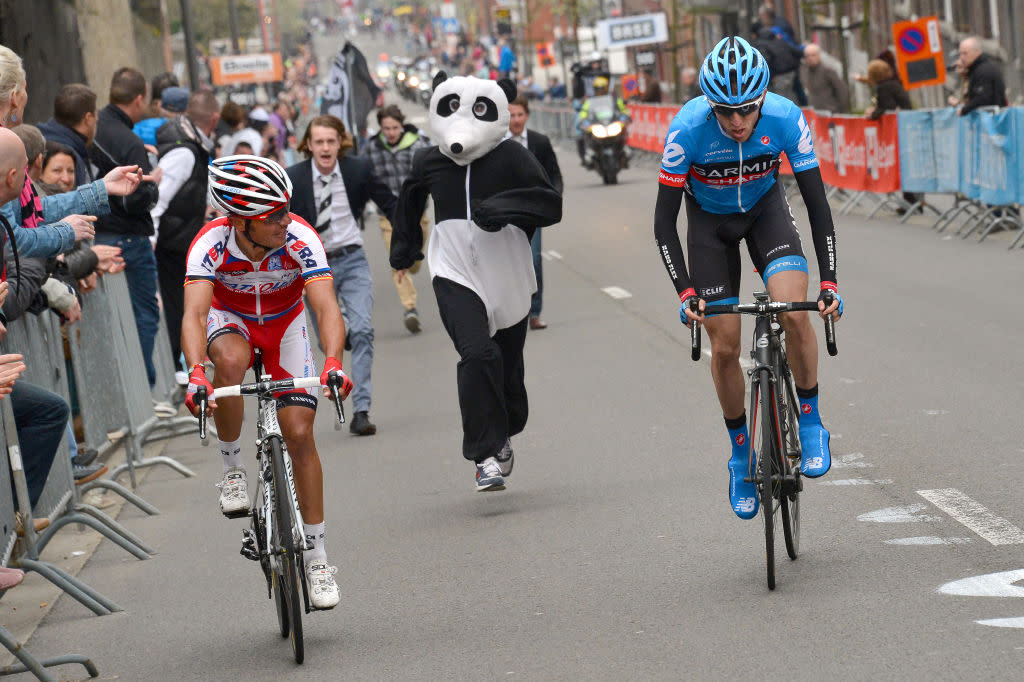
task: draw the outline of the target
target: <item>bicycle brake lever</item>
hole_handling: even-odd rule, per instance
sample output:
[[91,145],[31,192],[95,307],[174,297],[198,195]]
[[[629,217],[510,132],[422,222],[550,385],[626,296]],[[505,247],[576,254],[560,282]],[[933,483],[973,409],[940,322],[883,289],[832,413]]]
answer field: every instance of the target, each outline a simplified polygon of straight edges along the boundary
[[336,431],[341,430],[341,426],[345,423],[345,416],[342,401],[339,394],[338,385],[341,381],[338,375],[333,371],[329,373],[328,386],[331,396],[336,408],[337,420],[333,426]]
[[[824,319],[827,350],[830,356],[836,356],[838,352],[835,336],[835,322],[830,314]],[[827,291],[823,299],[827,309],[835,300],[834,296],[831,291]]]
[[208,407],[208,398],[206,386],[199,386],[197,389],[197,396],[199,399],[199,436],[202,446],[209,446],[209,439],[207,433],[207,416],[206,412]]
[[[691,359],[694,361],[699,361],[701,357],[701,338],[700,323],[696,320],[691,320]],[[695,299],[690,301],[690,310],[695,314],[699,314],[698,303]]]

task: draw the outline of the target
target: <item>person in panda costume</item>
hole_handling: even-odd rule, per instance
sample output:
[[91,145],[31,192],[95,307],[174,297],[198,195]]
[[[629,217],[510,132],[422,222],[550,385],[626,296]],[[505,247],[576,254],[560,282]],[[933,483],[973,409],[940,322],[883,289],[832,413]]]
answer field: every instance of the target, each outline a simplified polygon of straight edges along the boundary
[[466,77],[449,78],[441,71],[434,77],[429,120],[437,146],[418,152],[400,194],[390,253],[390,265],[402,272],[424,257],[422,231],[418,225],[428,196],[433,199],[436,225],[430,236],[427,259],[441,319],[458,352],[457,381],[463,429],[463,457],[476,463],[476,486],[479,491],[502,490],[514,464],[510,438],[524,430],[528,414],[523,355],[531,297],[537,287],[530,244],[534,230],[560,222],[563,202],[533,154],[514,140],[502,141],[509,126],[509,102],[515,98],[517,88],[508,78],[497,81]]

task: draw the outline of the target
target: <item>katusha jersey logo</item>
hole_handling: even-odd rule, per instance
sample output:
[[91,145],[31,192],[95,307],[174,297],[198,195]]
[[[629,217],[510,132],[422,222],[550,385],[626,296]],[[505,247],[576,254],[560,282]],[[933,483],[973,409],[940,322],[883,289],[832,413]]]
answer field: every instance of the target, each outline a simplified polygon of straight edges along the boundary
[[764,145],[768,145],[770,142],[770,138],[766,135],[761,137],[760,142]]
[[802,403],[801,406],[801,411],[805,414],[810,414],[812,409],[810,404],[806,403]]
[[739,446],[743,446],[745,443],[746,439],[746,435],[741,433],[736,436],[735,441],[736,445]]
[[673,142],[680,132],[678,129],[670,132],[665,143],[662,160],[662,166],[668,168],[681,165],[685,158],[685,151],[680,143]]
[[273,255],[268,259],[267,266],[267,271],[275,271],[284,269],[281,256],[279,255]]

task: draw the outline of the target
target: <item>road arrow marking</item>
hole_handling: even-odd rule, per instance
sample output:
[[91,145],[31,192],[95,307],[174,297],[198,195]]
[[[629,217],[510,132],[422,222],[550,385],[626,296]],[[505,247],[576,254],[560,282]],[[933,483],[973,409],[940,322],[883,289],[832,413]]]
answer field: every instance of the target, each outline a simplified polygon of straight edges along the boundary
[[1008,521],[992,513],[983,506],[957,489],[938,489],[936,490],[921,490],[916,492],[963,525],[994,545],[1024,544],[1024,531]]
[[976,623],[989,626],[1007,628],[1024,628],[1024,617],[1017,617],[1015,618],[1007,618],[983,620],[975,621]]
[[994,573],[962,579],[944,584],[936,590],[943,594],[959,596],[1013,597],[1024,597],[1024,587],[1017,586],[1014,583],[1024,580],[1024,570],[1017,570]]
[[838,479],[821,482],[820,485],[843,486],[885,485],[891,484],[894,480],[890,479],[875,479],[854,478],[850,479]]
[[928,508],[925,504],[916,503],[905,507],[889,507],[862,514],[857,517],[858,521],[882,523],[911,523],[940,520],[940,517],[935,517],[919,513]]
[[914,537],[885,540],[885,544],[905,546],[944,545],[954,545],[965,544],[972,541],[968,538],[959,538],[957,537],[945,538],[930,536],[924,536],[920,537]]
[[602,291],[614,299],[626,299],[632,297],[632,294],[626,290],[616,286],[610,286],[608,287],[602,288]]
[[852,454],[842,456],[831,464],[833,468],[871,468],[875,466],[874,464],[863,461],[863,453],[850,453]]

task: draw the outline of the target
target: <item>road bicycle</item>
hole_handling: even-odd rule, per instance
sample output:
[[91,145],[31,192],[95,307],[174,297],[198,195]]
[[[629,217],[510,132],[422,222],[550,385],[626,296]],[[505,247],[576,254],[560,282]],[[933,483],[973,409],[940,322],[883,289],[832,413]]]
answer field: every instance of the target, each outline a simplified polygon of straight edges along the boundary
[[[704,314],[747,314],[756,316],[751,355],[754,366],[746,372],[751,378],[750,468],[745,481],[754,483],[758,491],[764,523],[765,538],[767,583],[770,590],[775,590],[775,539],[776,521],[780,516],[787,554],[792,561],[798,557],[800,528],[800,493],[803,488],[800,466],[801,458],[798,406],[794,380],[786,358],[782,327],[776,318],[780,313],[804,311],[818,312],[817,302],[772,302],[766,292],[754,292],[754,303],[718,305],[706,305]],[[695,362],[701,357],[701,336],[699,322],[691,324],[691,357]],[[829,316],[825,321],[826,344],[830,357],[837,354],[834,321]],[[691,301],[691,310],[697,314],[697,301]],[[826,307],[832,304],[833,296],[826,296]]]
[[[256,492],[249,510],[238,516],[248,516],[251,520],[250,528],[243,530],[242,556],[259,562],[266,579],[268,596],[275,602],[281,636],[290,638],[295,661],[301,664],[305,658],[301,615],[311,611],[302,552],[313,548],[307,544],[293,477],[292,465],[277,417],[277,402],[273,395],[277,391],[323,387],[318,377],[292,378],[273,380],[263,370],[260,350],[256,349],[253,370],[258,380],[253,383],[222,387],[214,390],[212,397],[216,400],[226,397],[256,395],[258,400],[257,439],[256,443],[259,474]],[[335,430],[340,429],[345,419],[339,392],[342,380],[338,373],[330,372],[328,386],[336,408],[337,419]],[[200,438],[205,446],[208,442],[206,431],[208,396],[205,386],[197,390],[200,420]]]

